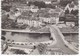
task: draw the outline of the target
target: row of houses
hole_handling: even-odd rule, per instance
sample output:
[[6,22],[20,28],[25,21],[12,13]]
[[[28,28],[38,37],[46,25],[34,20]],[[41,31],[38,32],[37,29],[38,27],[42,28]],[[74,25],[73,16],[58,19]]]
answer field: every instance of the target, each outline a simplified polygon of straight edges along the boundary
[[40,27],[41,25],[45,25],[43,23],[39,21],[31,20],[20,18],[17,19],[17,23],[21,24],[20,23],[29,25],[30,27],[34,26],[32,27]]
[[17,19],[19,23],[22,22],[28,24],[27,20],[28,21],[32,21],[28,23],[30,23],[34,24],[31,22],[38,22],[36,21],[40,22],[45,23],[43,22],[49,23],[53,23],[58,24],[59,22],[59,17],[46,17],[48,18],[44,17],[33,17],[25,16],[27,17],[22,16],[18,16],[20,17],[17,17]]

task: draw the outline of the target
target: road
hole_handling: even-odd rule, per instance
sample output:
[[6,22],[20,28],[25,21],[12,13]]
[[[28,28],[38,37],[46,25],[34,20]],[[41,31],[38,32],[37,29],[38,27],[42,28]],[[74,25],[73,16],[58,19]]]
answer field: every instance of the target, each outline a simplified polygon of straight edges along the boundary
[[50,32],[55,35],[57,42],[55,45],[51,46],[52,48],[56,47],[59,48],[65,52],[63,53],[70,54],[77,54],[77,53],[65,46],[64,42],[63,42],[62,38],[58,32],[57,29],[56,29],[52,26],[50,26]]
[[[50,25],[50,30],[51,34],[54,34],[57,41],[58,42],[54,45],[48,47],[51,48],[60,48],[62,50],[64,50],[62,51],[66,54],[77,54],[77,53],[65,46],[64,42],[62,38],[55,27],[51,26]],[[23,46],[23,45],[20,47],[25,48],[31,48],[33,47]],[[12,45],[18,47],[20,46]]]

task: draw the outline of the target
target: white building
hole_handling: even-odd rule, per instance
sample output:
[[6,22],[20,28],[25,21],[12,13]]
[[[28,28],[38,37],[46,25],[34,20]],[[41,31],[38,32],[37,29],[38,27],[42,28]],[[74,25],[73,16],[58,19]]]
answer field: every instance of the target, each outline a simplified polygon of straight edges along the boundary
[[49,23],[53,23],[58,24],[59,22],[59,17],[49,17],[51,18],[40,17],[40,21],[46,22]]
[[45,4],[51,4],[51,1],[45,1]]
[[30,7],[28,6],[18,6],[17,9],[22,12],[30,11]]
[[9,18],[13,20],[14,20],[19,16],[22,14],[18,11],[16,12],[10,12],[9,14]]
[[32,27],[37,27],[42,25],[44,23],[37,21],[33,20],[29,20],[25,18],[18,18],[17,21],[17,23],[21,23],[29,25],[30,27],[34,26]]
[[30,9],[32,12],[37,12],[39,10],[37,6],[32,5],[31,4]]
[[15,13],[16,18],[17,17],[21,15],[21,11],[20,13],[19,11]]
[[67,27],[68,26],[70,26],[74,27],[75,26],[75,22],[66,22]]

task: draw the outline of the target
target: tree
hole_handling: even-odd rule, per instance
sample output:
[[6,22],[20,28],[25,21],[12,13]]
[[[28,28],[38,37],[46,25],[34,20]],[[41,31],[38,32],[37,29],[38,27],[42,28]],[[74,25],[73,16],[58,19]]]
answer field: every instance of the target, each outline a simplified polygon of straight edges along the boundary
[[38,8],[45,8],[46,6],[44,2],[42,1],[35,1],[33,4],[36,6],[38,6]]
[[74,14],[74,10],[71,10],[71,14]]
[[17,24],[18,25],[16,22],[12,22],[11,25],[12,28],[17,28]]
[[72,9],[71,14],[76,15],[78,15],[78,10],[73,10]]
[[46,53],[46,49],[47,45],[45,44],[40,43],[37,47],[40,54],[45,54]]
[[2,20],[2,21],[1,25],[2,23],[2,28],[5,29],[11,29],[12,28],[11,24],[13,23],[13,20],[9,19]]
[[75,10],[75,15],[78,15],[79,11],[80,10]]
[[11,10],[9,9],[13,6],[2,6],[2,10],[4,10],[8,12]]
[[4,31],[2,31],[2,35],[6,35],[6,32]]
[[61,0],[59,4],[60,5],[64,7],[69,3],[73,2],[70,0],[68,0],[64,1],[66,0]]
[[7,39],[3,36],[1,36],[1,40],[5,40],[4,41]]
[[65,14],[69,14],[69,9],[67,9],[66,11],[65,9]]
[[15,54],[29,54],[27,53],[22,50],[16,49],[15,52]]

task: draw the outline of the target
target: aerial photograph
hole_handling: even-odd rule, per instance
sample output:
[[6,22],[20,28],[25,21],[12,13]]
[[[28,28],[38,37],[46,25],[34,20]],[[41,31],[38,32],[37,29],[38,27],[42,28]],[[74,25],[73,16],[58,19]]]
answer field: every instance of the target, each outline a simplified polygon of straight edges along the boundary
[[79,0],[1,0],[1,54],[6,55],[75,55],[79,54],[79,4]]

